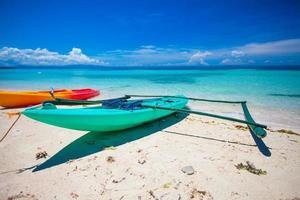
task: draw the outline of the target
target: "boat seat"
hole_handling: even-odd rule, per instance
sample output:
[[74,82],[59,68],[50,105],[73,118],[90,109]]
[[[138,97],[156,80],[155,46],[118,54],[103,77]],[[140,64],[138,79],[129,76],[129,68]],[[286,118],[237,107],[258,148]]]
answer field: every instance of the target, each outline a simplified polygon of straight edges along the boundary
[[128,102],[127,102],[123,104],[121,104],[119,108],[123,110],[134,110],[141,109],[141,107],[140,107],[143,102],[143,100],[136,100]]
[[103,100],[102,103],[102,108],[112,109],[117,108],[119,108],[122,103],[123,105],[123,103],[128,101],[125,99],[112,99],[110,100]]

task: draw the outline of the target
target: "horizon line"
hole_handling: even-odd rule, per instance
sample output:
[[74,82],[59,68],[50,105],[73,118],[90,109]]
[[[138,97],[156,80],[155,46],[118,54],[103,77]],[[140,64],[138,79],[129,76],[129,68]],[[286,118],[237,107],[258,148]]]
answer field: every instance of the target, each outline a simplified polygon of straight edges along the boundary
[[90,65],[23,65],[5,66],[1,66],[0,64],[0,69],[55,69],[59,68],[66,69],[81,69],[79,68],[86,69],[106,69],[110,70],[121,69],[149,69],[149,70],[153,69],[158,70],[170,69],[185,70],[183,69],[190,70],[199,70],[204,69],[202,70],[227,69],[254,69],[285,70],[300,70],[300,65],[211,65],[207,66],[199,65],[179,65],[181,66],[176,65],[164,66],[165,65],[145,66],[112,66]]

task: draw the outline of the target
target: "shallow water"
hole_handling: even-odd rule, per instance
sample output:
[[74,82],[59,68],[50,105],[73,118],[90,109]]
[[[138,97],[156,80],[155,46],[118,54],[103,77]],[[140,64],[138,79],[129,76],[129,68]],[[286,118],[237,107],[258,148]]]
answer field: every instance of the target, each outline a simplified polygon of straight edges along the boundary
[[[74,69],[64,68],[45,68],[41,69],[33,68],[27,69],[0,69],[0,89],[28,90],[35,89],[43,90],[53,88],[57,89],[62,88],[93,88],[100,89],[103,98],[110,97],[118,97],[127,94],[166,94],[171,95],[178,94],[182,94],[193,97],[218,99],[227,100],[247,100],[251,109],[257,109],[256,114],[259,119],[266,119],[267,122],[277,122],[286,121],[283,123],[295,127],[299,127],[300,109],[300,70],[261,70],[249,69],[215,70],[144,70],[119,70],[107,70],[92,68],[78,68]],[[210,108],[218,109],[215,112],[226,112],[223,107],[215,108],[213,104]],[[228,113],[234,116],[235,107],[232,107],[234,113]],[[202,109],[211,110],[207,106]]]

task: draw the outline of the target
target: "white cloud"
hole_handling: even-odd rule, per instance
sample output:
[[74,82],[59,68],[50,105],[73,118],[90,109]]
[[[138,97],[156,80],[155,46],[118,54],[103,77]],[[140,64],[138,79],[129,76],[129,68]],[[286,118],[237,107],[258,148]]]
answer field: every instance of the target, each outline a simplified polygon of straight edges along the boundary
[[202,52],[199,51],[197,52],[190,57],[189,62],[190,63],[194,64],[198,64],[207,65],[207,64],[204,59],[206,57],[212,55],[212,53],[208,51]]
[[131,50],[120,50],[108,51],[98,55],[99,58],[110,63],[114,63],[111,65],[117,65],[121,66],[125,65],[130,66],[152,66],[165,65],[163,66],[170,65],[187,65],[190,58],[196,51],[195,49],[169,48],[165,48],[157,47],[153,45],[144,45],[139,48]]
[[151,45],[142,45],[141,48],[148,49],[152,49],[156,47],[157,46]]
[[222,65],[241,65],[245,63],[239,58],[230,59],[232,58],[230,58],[226,58],[224,59],[219,63]]
[[[287,39],[289,40],[284,40],[261,43],[251,43],[240,46],[231,47],[219,49],[215,49],[208,51],[200,51],[195,48],[177,48],[173,45],[170,45],[164,48],[152,45],[144,45],[134,49],[121,49],[101,52],[96,56],[91,57],[83,53],[80,48],[73,48],[68,54],[62,54],[44,49],[22,49],[5,47],[0,50],[0,64],[6,64],[35,65],[73,65],[80,64],[99,65],[122,66],[142,66],[187,65],[198,65],[217,64],[227,65],[232,64],[238,65],[247,64],[275,64],[279,62],[279,60],[285,59],[284,56],[289,56],[290,60],[294,59],[294,63],[299,64],[300,60],[300,39]],[[267,63],[263,61],[268,60]]]
[[[284,40],[276,41],[261,43],[252,43],[246,44],[242,46],[228,48],[222,49],[217,49],[212,51],[213,53],[212,59],[221,60],[218,64],[227,65],[233,65],[256,64],[274,64],[278,63],[278,58],[288,56],[293,56],[300,57],[300,39],[290,39],[288,40]],[[262,60],[263,57],[268,57],[267,61]],[[297,61],[294,63],[299,64]]]
[[231,56],[234,57],[238,58],[243,56],[246,54],[242,51],[234,50],[231,51]]
[[248,55],[280,55],[295,54],[299,54],[300,52],[300,39],[290,39],[286,40],[282,40],[269,42],[261,43],[252,43],[236,48],[239,51],[241,51]]
[[232,62],[232,60],[228,58],[223,59],[220,63],[221,64],[231,64]]
[[80,48],[73,48],[67,55],[60,54],[56,52],[52,52],[46,49],[36,48],[38,49],[22,49],[5,47],[0,50],[0,61],[9,62],[14,64],[27,65],[73,65],[80,64],[101,65],[106,63],[98,59],[91,58],[84,54],[82,52]]

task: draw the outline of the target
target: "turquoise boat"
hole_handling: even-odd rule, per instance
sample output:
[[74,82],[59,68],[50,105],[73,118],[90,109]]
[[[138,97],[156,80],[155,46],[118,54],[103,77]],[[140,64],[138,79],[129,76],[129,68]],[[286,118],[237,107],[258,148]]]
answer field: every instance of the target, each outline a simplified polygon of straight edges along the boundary
[[59,108],[52,102],[44,102],[42,106],[30,108],[21,113],[32,119],[48,124],[60,127],[77,130],[85,131],[106,132],[123,130],[130,128],[165,117],[175,112],[176,111],[170,110],[156,109],[152,107],[161,107],[173,109],[181,109],[185,107],[189,100],[183,96],[179,96],[184,98],[182,98],[175,97],[166,97],[149,99],[129,100],[124,98],[109,100],[102,100],[100,106],[87,107],[83,108]]

